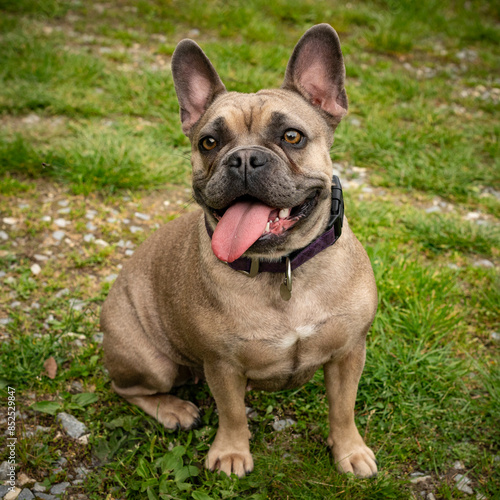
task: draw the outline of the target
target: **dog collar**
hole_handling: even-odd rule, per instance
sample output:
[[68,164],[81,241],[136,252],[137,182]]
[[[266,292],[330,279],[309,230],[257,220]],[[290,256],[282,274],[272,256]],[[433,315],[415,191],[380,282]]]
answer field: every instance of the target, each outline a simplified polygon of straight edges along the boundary
[[[331,196],[331,208],[329,221],[326,230],[317,238],[307,246],[291,253],[290,255],[282,257],[279,261],[268,262],[257,258],[251,258],[241,257],[230,263],[225,263],[230,267],[251,277],[255,277],[260,272],[285,273],[285,279],[280,290],[282,296],[285,300],[289,300],[291,293],[291,271],[297,268],[312,258],[323,250],[333,245],[341,235],[343,222],[344,210],[344,205],[342,189],[340,181],[335,174],[332,179]],[[205,216],[205,224],[208,235],[212,239],[213,232]],[[284,290],[283,285],[285,286],[289,293]]]

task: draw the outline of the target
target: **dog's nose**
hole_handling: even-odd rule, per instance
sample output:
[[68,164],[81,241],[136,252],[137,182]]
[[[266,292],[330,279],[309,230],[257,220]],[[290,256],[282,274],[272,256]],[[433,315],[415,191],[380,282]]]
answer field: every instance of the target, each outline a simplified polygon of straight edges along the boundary
[[243,176],[249,175],[255,169],[265,166],[268,162],[268,156],[262,151],[247,149],[243,149],[232,153],[228,159],[227,163],[229,167],[237,169],[239,174]]

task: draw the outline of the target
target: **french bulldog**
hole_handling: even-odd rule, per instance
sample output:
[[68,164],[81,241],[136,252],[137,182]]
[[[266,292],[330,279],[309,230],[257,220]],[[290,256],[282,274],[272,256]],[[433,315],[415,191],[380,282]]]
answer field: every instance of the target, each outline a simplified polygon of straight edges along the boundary
[[323,366],[329,409],[329,444],[337,470],[366,478],[377,473],[375,454],[365,444],[353,421],[356,394],[365,359],[365,339],[377,309],[377,292],[370,260],[345,219],[338,180],[334,177],[330,153],[334,131],[349,107],[344,87],[345,69],[338,34],[326,23],[310,28],[297,43],[288,63],[282,88],[248,94],[228,92],[208,58],[193,40],[180,41],[172,57],[172,74],[179,103],[182,128],[192,144],[192,193],[201,210],[186,213],[157,230],[125,264],[102,308],[101,321],[105,361],[116,392],[170,429],[188,429],[200,423],[198,407],[171,394],[173,388],[194,378],[207,381],[218,410],[219,427],[206,459],[206,468],[242,477],[253,470],[244,397],[247,389],[274,391],[302,386]]

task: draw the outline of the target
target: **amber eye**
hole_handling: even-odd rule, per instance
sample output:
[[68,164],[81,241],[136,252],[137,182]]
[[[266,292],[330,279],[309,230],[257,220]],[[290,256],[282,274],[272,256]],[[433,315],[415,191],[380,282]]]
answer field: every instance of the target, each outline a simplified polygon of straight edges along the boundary
[[217,145],[217,141],[212,137],[211,136],[207,136],[200,141],[201,148],[207,151],[213,150]]
[[299,132],[298,131],[293,129],[289,129],[284,133],[283,138],[286,142],[290,144],[295,145],[299,144],[302,140],[303,139],[303,135]]

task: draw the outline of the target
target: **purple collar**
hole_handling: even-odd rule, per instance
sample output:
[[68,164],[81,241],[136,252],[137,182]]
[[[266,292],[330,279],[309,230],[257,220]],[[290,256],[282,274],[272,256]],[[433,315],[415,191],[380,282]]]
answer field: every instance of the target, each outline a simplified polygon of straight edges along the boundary
[[[307,246],[292,253],[288,257],[283,257],[278,261],[268,262],[258,259],[253,259],[242,257],[228,264],[232,269],[246,273],[254,277],[258,272],[285,273],[287,269],[287,258],[291,265],[291,270],[295,269],[316,255],[323,250],[331,246],[337,241],[341,234],[344,214],[344,206],[342,190],[339,178],[334,175],[332,179],[331,200],[331,209],[329,222],[325,231],[316,239]],[[205,217],[205,224],[209,237],[212,238],[213,232]]]

